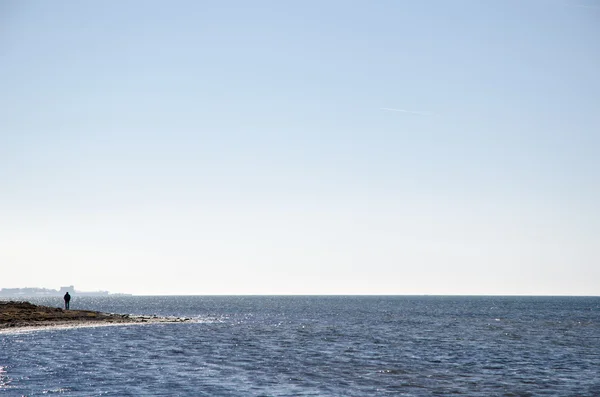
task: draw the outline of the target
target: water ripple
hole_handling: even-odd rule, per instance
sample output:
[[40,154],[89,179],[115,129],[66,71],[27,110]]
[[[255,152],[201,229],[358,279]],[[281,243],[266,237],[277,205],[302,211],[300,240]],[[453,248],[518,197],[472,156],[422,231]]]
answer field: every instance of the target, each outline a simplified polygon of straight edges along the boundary
[[125,297],[85,302],[89,309],[118,312],[127,307],[130,313],[194,317],[200,321],[193,323],[72,329],[0,335],[0,395],[122,396],[418,396],[460,395],[479,396],[600,396],[599,298],[587,298],[297,297]]

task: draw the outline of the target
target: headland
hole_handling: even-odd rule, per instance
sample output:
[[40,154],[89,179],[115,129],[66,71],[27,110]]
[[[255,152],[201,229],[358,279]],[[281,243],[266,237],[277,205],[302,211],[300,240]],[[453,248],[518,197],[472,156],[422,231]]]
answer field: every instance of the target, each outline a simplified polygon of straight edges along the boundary
[[60,308],[37,305],[23,301],[0,301],[0,332],[8,330],[15,330],[48,327],[76,327],[85,326],[108,325],[143,324],[154,323],[172,323],[191,322],[191,318],[167,317],[107,313],[85,310],[65,310]]

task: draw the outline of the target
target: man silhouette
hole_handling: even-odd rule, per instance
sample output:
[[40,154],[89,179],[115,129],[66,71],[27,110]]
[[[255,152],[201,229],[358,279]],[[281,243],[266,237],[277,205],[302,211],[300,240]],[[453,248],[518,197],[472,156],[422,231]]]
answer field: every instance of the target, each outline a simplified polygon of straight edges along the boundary
[[65,308],[67,310],[69,310],[69,306],[71,297],[69,293],[70,292],[66,292],[65,296],[64,294]]

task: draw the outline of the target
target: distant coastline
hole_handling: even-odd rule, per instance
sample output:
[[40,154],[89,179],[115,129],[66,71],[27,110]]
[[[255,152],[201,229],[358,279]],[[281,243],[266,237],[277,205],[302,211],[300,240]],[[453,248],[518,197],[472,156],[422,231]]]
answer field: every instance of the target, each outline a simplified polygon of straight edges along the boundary
[[108,291],[77,291],[74,286],[64,286],[57,290],[53,289],[35,287],[15,288],[4,288],[0,289],[0,297],[9,297],[13,298],[28,297],[62,297],[65,293],[69,292],[69,294],[76,296],[131,296],[131,294],[119,293],[111,293]]

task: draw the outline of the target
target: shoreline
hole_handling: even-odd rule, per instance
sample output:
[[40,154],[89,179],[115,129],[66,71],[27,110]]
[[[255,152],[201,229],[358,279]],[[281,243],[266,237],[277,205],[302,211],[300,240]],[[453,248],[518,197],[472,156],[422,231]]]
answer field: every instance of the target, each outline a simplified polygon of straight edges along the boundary
[[0,333],[11,333],[49,329],[62,329],[105,326],[169,323],[177,323],[192,322],[192,318],[162,317],[154,315],[137,315],[106,313],[86,310],[67,310],[60,308],[37,305],[24,301],[9,301],[0,303]]

